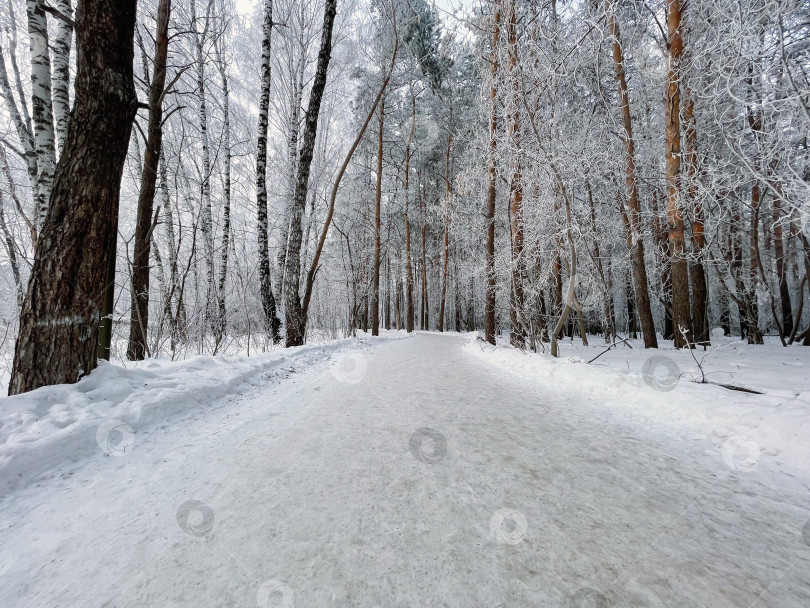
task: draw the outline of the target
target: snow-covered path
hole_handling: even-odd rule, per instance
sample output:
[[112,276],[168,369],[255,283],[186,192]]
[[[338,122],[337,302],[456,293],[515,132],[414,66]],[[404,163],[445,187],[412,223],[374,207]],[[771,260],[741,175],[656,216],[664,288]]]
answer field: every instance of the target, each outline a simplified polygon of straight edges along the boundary
[[136,433],[132,449],[118,458],[100,455],[64,469],[62,476],[10,493],[0,503],[0,606],[299,606],[388,606],[517,607],[551,606],[810,607],[810,490],[807,479],[787,475],[763,458],[752,472],[732,471],[712,445],[577,399],[546,384],[509,376],[464,351],[461,337],[419,334],[409,339],[373,342],[330,365],[321,364],[276,383],[262,385]]

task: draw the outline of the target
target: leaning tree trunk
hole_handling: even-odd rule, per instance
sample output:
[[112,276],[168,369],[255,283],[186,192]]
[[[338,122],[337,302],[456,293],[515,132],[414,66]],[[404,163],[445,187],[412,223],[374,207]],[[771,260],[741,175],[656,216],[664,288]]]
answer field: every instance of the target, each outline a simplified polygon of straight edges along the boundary
[[22,393],[44,385],[75,382],[97,366],[99,328],[108,262],[115,254],[120,184],[137,103],[133,79],[134,33],[137,0],[80,0],[76,16],[77,46],[77,70],[75,104],[62,158],[57,168],[47,217],[41,233],[21,317],[9,390],[10,394]]
[[[364,135],[366,130],[378,107],[389,84],[396,62],[398,50],[398,41],[395,36],[395,43],[389,68],[376,97],[369,111],[363,124],[347,154],[333,184],[326,216],[307,276],[301,313],[302,323],[302,334],[305,332],[315,277],[319,267],[319,263],[334,213],[338,190],[343,177],[354,154]],[[354,277],[354,269],[350,275]],[[351,252],[349,246],[350,260]]]
[[310,95],[309,103],[305,118],[305,128],[299,162],[290,224],[289,249],[286,261],[284,294],[285,292],[286,343],[287,347],[302,345],[304,340],[305,320],[299,295],[300,273],[300,255],[302,236],[302,218],[306,202],[310,170],[312,161],[321,103],[325,87],[328,67],[331,58],[332,34],[336,11],[337,0],[326,0],[321,41],[316,71]]
[[658,348],[657,340],[649,297],[648,281],[645,262],[643,239],[641,228],[641,212],[635,162],[635,144],[633,136],[629,99],[619,27],[615,17],[611,0],[606,0],[609,29],[613,40],[613,57],[623,122],[626,169],[626,207],[628,239],[630,250],[634,284],[635,302],[641,321],[645,348]]
[[171,0],[160,0],[157,13],[156,38],[154,67],[149,96],[149,121],[137,213],[132,269],[132,279],[130,329],[127,355],[130,360],[143,360],[148,352],[147,340],[149,313],[150,258],[153,227],[152,217],[156,188],[157,176],[162,146],[163,100],[166,79],[169,36],[169,22],[171,10]]
[[280,322],[276,310],[276,304],[271,285],[268,237],[268,214],[266,181],[267,163],[267,133],[268,129],[271,77],[271,39],[273,24],[273,0],[265,0],[264,11],[261,75],[261,92],[258,125],[256,184],[257,198],[257,220],[260,292],[266,334],[277,344],[280,340]]

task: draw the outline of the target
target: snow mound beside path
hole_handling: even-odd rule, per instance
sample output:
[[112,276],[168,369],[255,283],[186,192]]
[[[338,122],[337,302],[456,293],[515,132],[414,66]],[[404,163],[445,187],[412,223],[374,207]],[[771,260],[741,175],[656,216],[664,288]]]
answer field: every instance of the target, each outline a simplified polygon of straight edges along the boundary
[[21,395],[0,399],[0,491],[4,492],[29,483],[63,462],[74,462],[93,454],[121,455],[133,447],[139,430],[160,423],[172,423],[172,417],[193,413],[236,391],[238,387],[261,377],[265,380],[299,371],[343,351],[357,350],[364,343],[356,339],[345,339],[330,344],[297,347],[251,356],[198,356],[182,361],[147,360],[129,368],[102,361],[97,369],[77,383],[44,387]]
[[718,447],[729,466],[740,471],[751,470],[762,455],[794,469],[810,471],[810,390],[805,375],[791,374],[785,371],[757,379],[743,377],[738,381],[763,394],[746,393],[712,384],[699,384],[692,379],[701,377],[697,364],[690,366],[682,352],[662,350],[644,352],[642,361],[636,348],[631,352],[636,360],[627,362],[626,370],[589,364],[579,357],[553,357],[503,346],[494,347],[472,336],[465,346],[467,352],[507,371],[567,395],[574,395],[591,403],[642,416],[655,424],[686,429],[709,439]]

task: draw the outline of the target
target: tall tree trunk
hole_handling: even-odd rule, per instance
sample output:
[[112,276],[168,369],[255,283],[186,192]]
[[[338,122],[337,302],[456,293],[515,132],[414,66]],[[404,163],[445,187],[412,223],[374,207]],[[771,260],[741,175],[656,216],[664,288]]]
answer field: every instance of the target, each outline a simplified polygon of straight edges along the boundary
[[[290,108],[289,134],[287,144],[288,170],[282,232],[280,243],[282,245],[278,254],[278,264],[282,274],[281,278],[276,287],[278,297],[283,299],[284,271],[286,264],[286,257],[289,250],[289,221],[291,220],[293,200],[295,191],[296,175],[298,163],[298,148],[300,125],[300,115],[304,84],[305,70],[307,63],[307,44],[299,44],[300,52],[294,76],[293,90]],[[300,19],[303,24],[305,18],[304,11],[304,2],[298,7],[301,12]]]
[[695,343],[704,345],[709,344],[707,279],[703,262],[703,254],[706,244],[704,230],[705,214],[698,187],[700,176],[698,165],[698,143],[696,123],[694,112],[694,100],[690,90],[684,86],[684,100],[683,115],[685,126],[685,134],[686,152],[684,158],[686,162],[686,190],[692,213],[692,231],[691,240],[694,259],[689,266],[692,294],[692,307],[694,338]]
[[784,336],[790,336],[793,332],[793,314],[787,278],[787,270],[785,262],[785,256],[783,236],[782,220],[780,208],[781,204],[780,197],[777,193],[773,200],[773,228],[774,250],[779,288],[781,308],[781,314]]
[[[160,186],[162,202],[164,213],[164,228],[168,245],[169,281],[164,308],[170,324],[170,333],[171,349],[174,353],[176,345],[180,338],[179,321],[185,317],[185,313],[181,311],[183,302],[179,300],[180,288],[178,279],[177,246],[174,227],[174,215],[169,192],[167,169],[164,155],[161,155],[160,167],[161,175],[161,182]],[[173,304],[177,300],[178,314],[173,313]]]
[[[759,281],[758,273],[759,259],[759,218],[762,195],[759,179],[755,176],[751,187],[749,261],[749,280],[746,297],[748,340],[749,344],[763,344],[763,339],[758,323],[759,319],[757,286]],[[762,144],[763,126],[763,120],[761,108],[757,106],[759,102],[758,93],[755,87],[752,64],[748,82],[751,101],[747,109],[747,118],[749,127],[753,134],[756,148],[755,168],[760,169],[761,157],[759,150]]]
[[485,325],[484,333],[486,341],[494,345],[495,339],[496,278],[495,267],[495,216],[496,204],[497,152],[496,136],[498,127],[497,114],[497,97],[498,53],[501,19],[501,9],[500,0],[495,0],[494,5],[492,46],[490,56],[490,90],[489,94],[490,110],[487,192],[485,211],[486,239],[485,254],[486,268]]
[[685,247],[684,224],[681,201],[683,196],[680,172],[681,157],[680,108],[680,64],[683,47],[681,31],[681,0],[668,0],[669,67],[666,81],[665,92],[667,211],[667,218],[669,229],[672,287],[672,313],[674,329],[674,344],[676,348],[688,347],[695,342],[691,326],[688,268]]
[[516,74],[517,62],[516,0],[510,0],[508,7],[507,27],[508,37],[508,60],[507,71],[512,88],[511,95],[509,123],[509,134],[513,146],[512,171],[510,186],[510,215],[512,266],[510,300],[510,314],[511,322],[510,341],[513,346],[523,347],[527,338],[523,321],[523,280],[525,273],[523,269],[523,185],[521,153],[520,114],[518,107],[518,97],[522,95]]
[[42,230],[21,315],[9,390],[9,394],[19,394],[45,385],[74,382],[97,367],[98,335],[108,262],[115,254],[120,183],[137,102],[133,79],[134,33],[137,0],[80,0],[76,13],[77,57],[76,99],[63,154],[56,171],[49,212]]
[[149,97],[149,120],[137,212],[132,269],[130,328],[127,355],[130,360],[143,360],[148,352],[147,340],[149,313],[150,255],[153,225],[152,217],[162,144],[163,102],[166,78],[169,37],[169,24],[171,9],[171,0],[160,0],[158,7],[155,43],[154,72],[151,81]]
[[442,286],[439,319],[439,331],[444,332],[444,326],[448,276],[449,256],[450,252],[449,245],[450,221],[451,187],[452,182],[450,157],[452,141],[452,131],[448,135],[448,140],[446,152],[445,173],[446,190],[445,192],[444,215],[445,224],[444,231],[444,242],[442,268]]
[[426,230],[426,224],[427,220],[426,215],[426,205],[424,200],[420,193],[420,204],[422,220],[421,231],[421,244],[422,286],[421,311],[420,318],[421,329],[424,331],[429,330],[429,305],[427,275]]
[[385,313],[385,330],[391,330],[391,267],[390,258],[386,255],[386,279],[385,283],[386,287],[386,291],[385,298],[386,296]]
[[51,69],[47,17],[42,3],[38,0],[27,0],[27,10],[31,65],[31,94],[34,141],[37,159],[37,189],[35,193],[37,224],[41,231],[48,208],[51,191],[53,185],[56,160],[56,148],[53,118]]
[[70,114],[70,97],[69,93],[70,81],[70,58],[73,34],[72,17],[72,0],[56,0],[56,8],[61,16],[58,20],[57,36],[53,45],[53,81],[52,85],[53,101],[53,109],[55,120],[56,132],[59,155],[63,151]]
[[662,334],[663,340],[671,340],[674,336],[672,320],[672,292],[671,269],[671,257],[669,253],[670,248],[667,222],[659,216],[659,191],[657,187],[652,187],[652,209],[653,215],[652,226],[653,242],[656,253],[656,261],[661,268],[660,275],[662,297],[660,301],[664,309],[664,324]]
[[381,251],[381,236],[380,232],[381,210],[383,155],[383,144],[385,99],[383,98],[380,104],[379,115],[378,138],[375,196],[374,237],[374,256],[372,280],[371,306],[372,336],[379,336],[379,294]]
[[261,91],[258,124],[256,183],[257,199],[257,221],[260,293],[263,311],[264,328],[267,336],[275,343],[280,342],[280,322],[276,310],[276,304],[271,285],[268,237],[268,211],[266,182],[267,164],[267,135],[269,120],[270,88],[271,84],[271,40],[273,24],[273,0],[264,0],[264,9],[261,74]]
[[411,145],[416,124],[416,101],[415,96],[412,96],[412,117],[411,126],[406,144],[405,159],[404,193],[405,201],[404,219],[405,231],[406,273],[406,330],[409,334],[414,331],[414,280],[411,256],[411,233],[409,217],[409,184],[411,149]]
[[220,74],[223,99],[224,192],[223,228],[217,296],[218,300],[218,317],[215,332],[218,344],[226,330],[226,316],[225,293],[228,270],[230,239],[232,186],[231,175],[232,153],[231,140],[229,82],[227,74],[227,66],[222,56],[221,48],[217,45],[217,64]]
[[627,318],[628,318],[628,332],[631,339],[637,339],[637,331],[636,312],[634,292],[632,286],[631,277],[629,277],[625,284],[626,288]]
[[194,36],[198,102],[198,117],[200,130],[202,163],[201,188],[201,219],[200,223],[203,239],[206,273],[205,318],[206,322],[215,331],[216,315],[214,307],[214,293],[216,289],[214,257],[214,241],[210,185],[211,171],[210,151],[208,137],[207,98],[205,86],[205,60],[204,47],[211,21],[210,12],[212,3],[208,4],[204,21],[201,32],[198,23],[199,19],[196,13],[196,0],[190,0],[191,20],[191,28]]
[[632,123],[619,27],[614,12],[612,0],[606,0],[608,23],[613,41],[613,56],[624,130],[624,140],[626,167],[626,186],[625,211],[627,216],[628,244],[630,248],[635,294],[635,302],[641,321],[645,348],[658,348],[650,301],[641,224],[641,211],[635,164],[635,142],[633,136]]
[[286,343],[287,347],[302,345],[304,340],[305,322],[299,294],[300,272],[300,255],[302,235],[302,218],[305,206],[311,165],[321,104],[325,86],[328,67],[331,57],[332,35],[336,11],[336,0],[325,0],[325,7],[321,41],[315,76],[311,90],[309,103],[305,118],[305,128],[299,160],[290,226],[290,244],[286,262],[284,292],[285,290]]

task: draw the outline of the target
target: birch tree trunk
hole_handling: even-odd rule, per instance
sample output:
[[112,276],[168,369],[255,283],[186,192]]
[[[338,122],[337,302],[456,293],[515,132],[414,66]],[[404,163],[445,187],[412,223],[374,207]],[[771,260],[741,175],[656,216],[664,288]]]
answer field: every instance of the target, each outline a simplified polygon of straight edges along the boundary
[[[170,340],[172,353],[174,353],[180,334],[178,327],[180,319],[186,315],[180,312],[183,302],[179,300],[180,288],[178,280],[177,247],[174,226],[174,215],[169,192],[166,162],[163,154],[160,161],[162,206],[164,211],[164,228],[168,247],[169,281],[164,308],[170,324]],[[173,308],[173,303],[178,300],[177,313]]]
[[221,48],[217,45],[217,64],[220,74],[223,98],[223,110],[224,188],[223,228],[217,296],[218,302],[218,314],[215,331],[215,337],[218,345],[226,330],[226,318],[225,289],[228,271],[231,217],[232,182],[231,171],[232,158],[229,84],[226,64],[222,56]]
[[[276,288],[280,298],[283,298],[284,272],[286,265],[286,257],[289,250],[289,223],[291,218],[298,162],[298,148],[300,129],[300,118],[307,54],[307,45],[299,39],[300,52],[298,57],[298,61],[293,78],[293,91],[290,108],[289,135],[287,143],[288,169],[287,193],[285,199],[285,211],[282,236],[281,241],[282,247],[278,254],[278,264],[282,274],[281,278]],[[305,23],[304,7],[303,2],[300,7],[300,23]],[[300,35],[304,36],[303,29]]]
[[204,47],[210,25],[210,2],[208,6],[202,31],[199,30],[198,17],[196,11],[196,0],[190,0],[191,22],[191,29],[194,37],[196,70],[197,74],[198,114],[201,143],[202,166],[201,185],[201,218],[200,225],[203,236],[203,240],[206,274],[205,318],[207,323],[216,331],[216,313],[214,307],[214,293],[216,289],[214,257],[214,240],[212,216],[210,184],[211,168],[208,134],[207,99],[205,87],[205,60]]
[[266,180],[267,166],[267,133],[268,129],[271,79],[271,46],[273,22],[273,0],[265,0],[264,7],[261,77],[261,91],[258,124],[256,183],[257,199],[257,221],[259,264],[260,298],[262,303],[265,332],[274,344],[280,342],[280,322],[276,310],[276,304],[271,285],[268,237],[268,214]]
[[157,11],[154,66],[149,93],[149,120],[137,213],[132,269],[130,328],[127,355],[130,360],[143,360],[148,352],[147,340],[149,316],[150,257],[153,226],[152,218],[163,135],[163,100],[166,80],[169,37],[169,23],[171,11],[171,0],[160,0]]
[[52,98],[51,68],[47,19],[42,3],[37,0],[27,0],[27,10],[31,65],[31,97],[34,141],[37,159],[37,187],[34,193],[37,219],[37,225],[41,229],[47,213],[50,196],[53,185],[56,156]]
[[627,217],[628,244],[630,248],[635,299],[635,305],[641,321],[645,348],[658,348],[650,301],[644,251],[643,236],[641,230],[641,211],[636,173],[635,154],[635,142],[633,136],[632,123],[619,27],[614,12],[613,1],[606,0],[606,5],[609,29],[613,40],[613,58],[619,95],[624,131],[623,143],[625,148],[626,180],[625,212]]
[[304,340],[305,320],[303,315],[299,292],[300,274],[300,258],[302,235],[302,218],[306,202],[309,177],[314,148],[321,103],[325,86],[328,67],[331,57],[332,35],[336,11],[336,0],[325,0],[325,6],[321,42],[314,81],[311,90],[309,103],[305,118],[305,128],[299,160],[290,226],[289,247],[285,268],[285,286],[286,346],[301,346]]
[[57,168],[49,212],[42,231],[21,316],[9,389],[9,394],[18,394],[49,384],[72,383],[97,367],[98,335],[108,262],[115,254],[120,183],[137,102],[133,79],[134,33],[137,0],[80,0],[76,14],[77,56],[76,100],[63,155]]
[[[16,132],[23,147],[22,151],[26,164],[28,180],[31,191],[35,193],[37,189],[37,159],[29,121],[23,118],[15,102],[5,66],[5,60],[0,53],[0,91],[6,102],[6,107],[14,123]],[[13,189],[14,185],[4,146],[0,144],[0,162],[9,183],[9,188]],[[37,246],[38,234],[35,217],[32,223],[25,214],[21,212],[31,235],[32,246],[35,252]],[[22,107],[26,109],[25,98],[21,97]]]
[[[0,47],[0,92],[4,99],[6,108],[11,118],[21,145],[26,164],[29,186],[35,198],[38,191],[38,167],[33,130],[20,75],[16,60],[17,44],[16,21],[14,17],[13,5],[9,1],[9,17],[11,24],[9,31],[9,46],[8,53]],[[14,77],[14,87],[9,77],[6,66],[6,55],[8,55]],[[19,108],[14,97],[14,89],[16,89],[20,102]],[[35,230],[37,230],[38,217],[34,217]],[[33,241],[34,249],[36,248],[36,237]]]
[[73,27],[70,21],[73,12],[71,0],[56,0],[56,8],[62,17],[58,17],[58,24],[57,35],[53,45],[53,107],[59,156],[61,156],[64,146],[70,114],[70,58],[73,34]]

